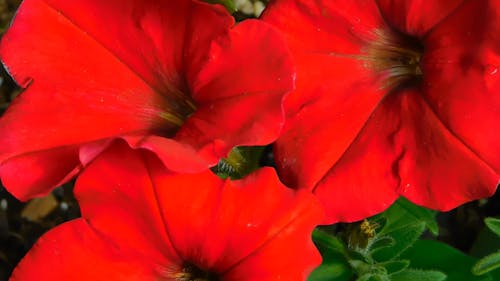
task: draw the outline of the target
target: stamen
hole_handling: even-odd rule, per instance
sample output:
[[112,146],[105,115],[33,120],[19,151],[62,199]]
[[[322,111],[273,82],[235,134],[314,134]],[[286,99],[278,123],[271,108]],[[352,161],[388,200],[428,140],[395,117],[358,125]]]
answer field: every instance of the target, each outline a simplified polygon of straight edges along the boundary
[[160,115],[163,119],[165,119],[177,127],[181,127],[184,122],[184,120],[180,117],[173,114],[169,112],[161,112]]
[[160,117],[168,121],[173,126],[169,129],[174,131],[182,126],[185,121],[191,114],[195,112],[197,108],[191,96],[185,93],[171,84],[170,83],[166,83],[161,93],[163,93],[163,97],[166,101],[166,107],[162,108],[162,112],[159,113]]
[[368,43],[362,51],[367,57],[372,58],[365,66],[382,75],[381,87],[385,89],[398,87],[407,82],[416,80],[422,75],[422,71],[420,67],[420,62],[423,50],[417,40],[390,31],[376,30],[374,33],[374,39]]
[[381,89],[393,89],[407,82],[417,80],[423,75],[420,65],[423,49],[417,40],[395,32],[380,30],[375,30],[368,36],[357,36],[365,45],[360,54],[348,54],[330,53],[328,55],[359,60],[363,62],[363,66],[377,73],[381,78]]
[[203,270],[192,264],[188,263],[183,266],[181,272],[178,272],[171,274],[171,278],[176,281],[218,281],[220,280],[217,274],[214,273],[209,271]]

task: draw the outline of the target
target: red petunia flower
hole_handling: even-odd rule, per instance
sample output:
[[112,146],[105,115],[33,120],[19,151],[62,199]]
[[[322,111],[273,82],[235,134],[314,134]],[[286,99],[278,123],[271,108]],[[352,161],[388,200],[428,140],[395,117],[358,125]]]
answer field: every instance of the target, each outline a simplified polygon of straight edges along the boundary
[[27,254],[14,271],[11,280],[169,280],[173,281],[194,280],[202,281],[245,280],[265,281],[286,280],[305,280],[314,267],[321,263],[321,257],[311,240],[311,232],[323,215],[322,209],[314,196],[305,190],[297,192],[287,188],[280,183],[274,170],[267,167],[239,181],[222,180],[209,171],[197,174],[178,174],[169,172],[151,152],[132,150],[121,141],[106,150],[89,165],[78,178],[75,188],[75,193],[80,204],[82,217],[59,226],[44,235]]
[[196,173],[214,164],[235,145],[264,145],[275,140],[283,124],[282,98],[293,86],[294,72],[284,40],[269,24],[253,20],[243,22],[232,28],[234,20],[222,6],[187,0],[158,1],[154,0],[25,0],[18,11],[13,25],[3,38],[0,50],[1,57],[8,70],[17,82],[26,89],[0,120],[0,175],[5,186],[18,198],[24,200],[44,194],[73,176],[114,138],[124,138],[131,146],[145,148],[157,153],[170,170]]
[[467,201],[492,195],[499,180],[500,162],[500,135],[495,130],[500,120],[500,3],[495,0],[457,0],[435,1],[411,0],[339,0],[335,1],[277,0],[268,7],[263,19],[284,31],[297,65],[297,88],[286,101],[287,119],[284,135],[278,140],[275,150],[280,172],[289,186],[311,188],[326,206],[330,222],[357,220],[383,210],[401,195],[420,205],[442,210],[447,210]]

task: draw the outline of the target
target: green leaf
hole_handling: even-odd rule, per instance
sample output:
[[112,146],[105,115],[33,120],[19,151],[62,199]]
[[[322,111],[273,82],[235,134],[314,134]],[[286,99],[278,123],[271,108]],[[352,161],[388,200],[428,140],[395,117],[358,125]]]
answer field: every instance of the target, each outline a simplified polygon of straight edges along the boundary
[[372,253],[384,248],[386,248],[394,246],[396,243],[395,239],[390,236],[381,236],[383,237],[375,236],[369,246]]
[[406,270],[396,273],[390,276],[390,280],[393,281],[441,281],[445,280],[447,276],[443,273],[438,271],[426,270],[425,270],[406,269]]
[[207,2],[211,4],[220,4],[224,5],[228,12],[232,14],[233,13],[236,11],[236,7],[233,0],[204,0]]
[[401,255],[401,258],[410,260],[410,267],[428,270],[439,270],[447,275],[446,281],[491,281],[492,279],[489,275],[477,276],[472,274],[471,269],[477,260],[475,258],[468,256],[457,250],[441,242],[430,240],[419,240],[410,248]]
[[323,258],[323,263],[311,273],[307,281],[346,281],[350,280],[354,274],[352,269],[347,260],[345,254],[345,247],[341,240],[320,230],[315,230],[313,233],[313,240],[321,254]]
[[342,255],[343,257],[346,253],[345,249],[345,245],[343,243],[340,239],[321,230],[315,229],[312,234],[312,238],[314,242],[318,247],[318,248],[329,249],[329,250],[337,253]]
[[390,261],[382,263],[380,263],[377,265],[383,266],[386,270],[388,274],[393,274],[402,271],[408,267],[410,263],[410,261],[406,260],[399,260],[395,261]]
[[392,260],[396,258],[403,252],[414,244],[425,230],[425,225],[422,221],[421,223],[411,225],[407,224],[406,227],[402,228],[391,227],[391,231],[384,233],[388,236],[395,240],[394,245],[390,247],[380,248],[372,250],[372,255],[375,260],[380,262],[385,261]]
[[356,281],[390,281],[386,275],[369,274],[365,274],[357,278]]
[[472,269],[472,273],[476,275],[482,275],[496,269],[500,267],[500,251],[497,252],[489,255],[481,259],[474,265]]
[[495,218],[491,217],[489,217],[485,219],[485,223],[491,231],[495,233],[496,235],[500,235],[500,219]]
[[384,212],[373,218],[371,220],[376,222],[380,222],[383,226],[375,238],[380,237],[391,237],[394,241],[394,245],[389,247],[376,247],[376,241],[371,249],[372,256],[375,260],[381,262],[395,259],[415,242],[427,228],[434,234],[438,234],[438,225],[435,219],[436,212],[418,206],[401,197],[388,209]]
[[428,229],[435,235],[437,235],[439,231],[439,227],[436,221],[435,217],[437,212],[418,206],[412,203],[406,199],[401,197],[387,210],[383,213],[379,215],[387,220],[385,225],[381,231],[380,234],[391,232],[397,229],[419,224],[423,222]]
[[352,279],[353,274],[350,268],[345,266],[345,264],[340,263],[332,261],[328,262],[325,262],[313,271],[310,275],[307,280],[310,281],[347,281]]

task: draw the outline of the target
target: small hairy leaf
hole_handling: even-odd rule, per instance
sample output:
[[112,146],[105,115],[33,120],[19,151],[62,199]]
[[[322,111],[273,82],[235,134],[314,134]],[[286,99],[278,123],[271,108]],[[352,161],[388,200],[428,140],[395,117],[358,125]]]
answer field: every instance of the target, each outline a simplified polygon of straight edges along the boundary
[[382,234],[394,231],[396,229],[402,228],[413,225],[424,223],[427,228],[435,235],[437,235],[439,228],[435,218],[437,212],[416,205],[407,200],[403,198],[400,198],[387,210],[379,216],[385,218],[387,222],[380,232]]
[[491,231],[495,233],[496,235],[500,235],[500,219],[495,218],[491,217],[485,219],[485,223]]
[[443,272],[428,270],[424,270],[406,269],[406,270],[396,273],[390,276],[390,280],[393,281],[442,281],[446,279],[446,274],[442,273]]
[[382,266],[386,269],[388,274],[394,274],[398,272],[402,271],[408,267],[410,263],[410,261],[406,260],[398,260],[396,261],[390,261],[382,263],[377,264],[381,266]]
[[392,231],[386,233],[386,235],[391,237],[395,241],[393,246],[390,247],[380,248],[372,252],[373,258],[380,262],[386,261],[397,258],[399,255],[414,244],[425,230],[425,224],[421,222],[413,225],[408,225],[403,228],[392,228]]
[[321,254],[323,258],[323,263],[310,274],[308,281],[347,281],[351,279],[354,273],[346,258],[346,250],[345,246],[341,241],[341,240],[323,231],[315,229],[313,233],[313,240]]
[[476,275],[482,275],[495,269],[500,267],[500,251],[497,252],[489,255],[485,257],[484,257],[475,264],[472,269],[472,273]]
[[410,267],[428,270],[437,270],[445,273],[447,277],[446,281],[492,281],[491,276],[487,275],[477,276],[471,273],[471,269],[478,259],[466,255],[456,249],[441,242],[430,240],[419,240],[410,248],[401,255],[401,258],[410,260]]

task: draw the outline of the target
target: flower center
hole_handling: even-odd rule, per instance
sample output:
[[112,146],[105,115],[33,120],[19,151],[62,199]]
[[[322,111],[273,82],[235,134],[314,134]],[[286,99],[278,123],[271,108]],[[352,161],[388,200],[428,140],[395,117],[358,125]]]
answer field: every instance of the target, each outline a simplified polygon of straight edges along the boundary
[[203,270],[194,265],[190,263],[186,263],[188,264],[185,264],[180,272],[174,274],[174,280],[177,281],[218,281],[220,280],[217,274],[209,271]]
[[362,51],[365,55],[363,57],[366,67],[381,75],[382,80],[381,83],[383,89],[392,89],[410,84],[417,83],[421,80],[423,73],[420,64],[421,58],[423,54],[423,47],[421,43],[418,39],[393,31],[377,30],[374,33],[375,37],[374,40],[369,41],[366,46]]
[[163,97],[164,97],[166,101],[165,106],[162,111],[159,115],[168,122],[170,126],[166,130],[169,136],[175,134],[189,116],[195,112],[197,108],[195,102],[189,94],[185,94],[189,91],[179,89],[174,86],[170,84],[166,84],[163,92],[166,93]]

